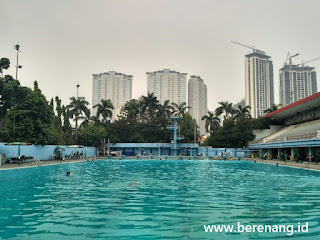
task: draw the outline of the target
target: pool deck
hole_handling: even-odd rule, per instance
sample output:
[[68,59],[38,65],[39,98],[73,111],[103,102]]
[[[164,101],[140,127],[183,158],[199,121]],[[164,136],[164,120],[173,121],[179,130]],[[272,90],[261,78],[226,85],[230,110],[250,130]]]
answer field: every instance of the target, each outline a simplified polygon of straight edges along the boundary
[[320,164],[316,164],[315,162],[307,162],[297,163],[296,161],[286,160],[288,161],[283,161],[275,159],[270,160],[254,159],[245,159],[252,162],[254,162],[273,165],[283,166],[296,168],[303,169],[320,171]]
[[79,162],[91,161],[95,159],[93,158],[89,158],[85,159],[69,159],[61,161],[59,160],[44,160],[39,164],[35,162],[25,162],[20,164],[20,165],[17,163],[9,163],[2,165],[0,165],[0,170],[13,169],[25,168],[32,167],[39,167],[49,165],[53,165],[70,163]]
[[[13,169],[25,168],[32,167],[37,167],[49,165],[65,164],[68,163],[81,162],[97,160],[106,159],[106,157],[95,157],[97,158],[79,159],[70,159],[62,161],[58,160],[43,160],[39,165],[35,162],[25,162],[20,164],[16,163],[11,163],[0,165],[0,170]],[[290,167],[303,169],[320,171],[320,165],[313,162],[308,162],[298,163],[294,161],[281,161],[276,159],[268,160],[254,159],[248,158],[244,158],[243,160],[260,163],[274,165]],[[222,160],[218,157],[198,157],[197,160]],[[124,159],[121,157],[112,157],[112,159],[116,160],[135,159],[137,157],[125,157]],[[165,156],[155,156],[151,158],[154,160],[161,160],[159,159],[165,160]],[[194,157],[183,157],[183,160],[194,160]],[[176,159],[178,157],[170,156],[166,159]],[[238,160],[238,158],[232,158],[226,161]],[[149,157],[143,157],[143,159],[152,159]]]

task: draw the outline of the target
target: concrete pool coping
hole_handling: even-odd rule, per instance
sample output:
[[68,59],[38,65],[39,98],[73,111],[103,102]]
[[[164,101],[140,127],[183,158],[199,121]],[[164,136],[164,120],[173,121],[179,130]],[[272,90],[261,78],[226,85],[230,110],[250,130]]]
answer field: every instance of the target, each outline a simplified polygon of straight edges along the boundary
[[69,159],[61,161],[59,160],[44,160],[39,164],[35,162],[25,162],[20,164],[20,165],[16,163],[9,163],[2,165],[0,165],[0,172],[1,170],[20,169],[25,168],[38,167],[51,165],[55,165],[80,162],[85,162],[95,160],[95,158],[88,158],[86,159]]
[[251,159],[246,159],[247,161],[260,163],[272,165],[277,165],[278,163],[278,166],[288,167],[300,169],[316,171],[320,171],[320,164],[316,164],[315,162],[306,162],[298,163],[294,161],[289,160],[285,161],[283,161],[275,159],[267,160],[257,159],[253,159],[249,158]]
[[[52,165],[65,164],[69,163],[84,162],[95,160],[99,160],[108,159],[107,157],[98,157],[94,158],[93,157],[85,159],[68,159],[63,161],[57,160],[45,160],[41,161],[41,165],[34,162],[27,162],[20,164],[20,166],[16,163],[12,163],[0,165],[0,170],[20,169],[23,168],[38,167]],[[289,167],[308,170],[320,171],[320,164],[316,164],[313,162],[308,162],[298,163],[294,161],[282,161],[275,159],[270,160],[266,160],[247,158],[242,158],[242,160],[272,165],[276,165],[280,166]],[[175,160],[178,156],[169,156],[165,159],[166,156],[153,156],[152,159],[148,155],[143,158],[137,160]],[[180,160],[218,160],[220,161],[224,159],[217,157],[197,157],[196,159],[193,157],[184,157],[181,159],[177,159]],[[124,158],[119,156],[120,157],[113,157],[109,160],[131,160],[138,159],[134,156],[130,157],[128,156]],[[239,160],[239,158],[232,158],[225,161],[230,161]]]

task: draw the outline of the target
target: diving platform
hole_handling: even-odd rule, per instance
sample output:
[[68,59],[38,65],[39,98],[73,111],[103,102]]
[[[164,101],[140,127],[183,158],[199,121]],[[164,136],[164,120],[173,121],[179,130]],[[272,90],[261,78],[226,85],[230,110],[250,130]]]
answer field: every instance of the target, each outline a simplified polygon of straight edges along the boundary
[[173,121],[173,125],[168,126],[167,129],[173,131],[173,147],[171,148],[172,152],[172,155],[176,156],[178,151],[176,151],[180,148],[177,148],[177,141],[185,139],[183,135],[177,135],[177,121],[181,119],[181,118],[177,116],[174,116],[169,118]]

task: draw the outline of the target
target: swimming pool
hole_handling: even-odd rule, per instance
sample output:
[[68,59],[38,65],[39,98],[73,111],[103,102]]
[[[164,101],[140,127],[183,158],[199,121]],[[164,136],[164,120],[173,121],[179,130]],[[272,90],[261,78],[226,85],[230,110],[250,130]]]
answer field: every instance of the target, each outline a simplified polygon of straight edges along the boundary
[[[287,237],[287,233],[212,233],[204,231],[204,225],[213,224],[235,224],[240,221],[243,225],[254,224],[294,224],[308,222],[309,233],[294,233],[294,239],[319,239],[320,233],[320,172],[281,167],[243,161],[149,160],[98,160],[100,161],[65,164],[12,170],[0,171],[0,238],[5,239],[111,239],[117,238],[138,239],[159,239],[164,238],[181,239],[185,238],[202,239],[270,239]],[[64,176],[67,171],[72,172],[70,177]]]

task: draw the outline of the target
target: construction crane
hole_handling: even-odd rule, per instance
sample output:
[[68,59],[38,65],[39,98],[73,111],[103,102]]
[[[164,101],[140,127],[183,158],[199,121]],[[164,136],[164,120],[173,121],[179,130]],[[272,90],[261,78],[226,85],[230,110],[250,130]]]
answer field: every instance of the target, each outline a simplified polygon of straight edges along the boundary
[[[289,51],[287,54],[287,56],[286,61],[284,65],[287,66],[289,66],[289,72],[288,70],[289,78],[289,79],[284,81],[288,81],[290,84],[290,88],[288,92],[286,92],[284,93],[289,95],[290,103],[294,102],[292,101],[294,92],[294,89],[292,87],[292,81],[293,77],[292,74],[293,76],[292,69],[292,58],[299,56],[299,53],[297,53],[291,56]],[[289,63],[288,65],[288,61],[289,59]]]
[[265,54],[265,52],[257,49],[253,46],[249,46],[244,44],[233,41],[231,41],[232,43],[245,47],[253,50],[253,52],[257,52],[260,53]]
[[296,54],[292,56],[291,57],[289,51],[287,54],[287,58],[285,64],[286,65],[288,65],[288,59],[289,61],[289,65],[292,66],[292,58],[293,58],[299,55],[299,53]]
[[305,64],[308,63],[315,61],[320,59],[320,57],[307,61],[303,61],[302,63],[298,64],[298,66],[304,67]]

